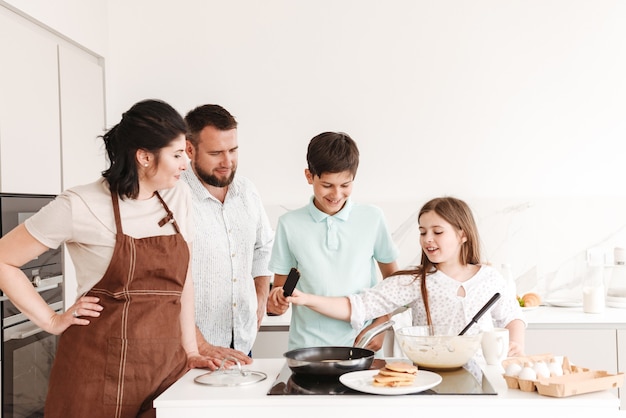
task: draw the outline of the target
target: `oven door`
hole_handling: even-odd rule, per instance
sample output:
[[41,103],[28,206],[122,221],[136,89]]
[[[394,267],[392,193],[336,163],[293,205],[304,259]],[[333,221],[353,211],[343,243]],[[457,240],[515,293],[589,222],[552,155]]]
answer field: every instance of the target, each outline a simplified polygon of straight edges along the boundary
[[[58,336],[47,333],[29,321],[27,320],[3,328],[2,391],[2,404],[3,418],[20,418],[43,417],[49,377],[58,343]],[[62,311],[63,302],[59,302],[50,306],[57,311]],[[11,318],[11,322],[16,322],[20,320],[19,315]],[[21,313],[22,319],[26,319]]]

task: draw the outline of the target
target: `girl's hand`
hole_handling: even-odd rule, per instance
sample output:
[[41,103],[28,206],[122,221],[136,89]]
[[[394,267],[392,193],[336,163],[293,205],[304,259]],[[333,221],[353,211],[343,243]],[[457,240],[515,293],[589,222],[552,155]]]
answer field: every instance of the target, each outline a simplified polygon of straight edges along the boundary
[[350,321],[351,311],[351,307],[349,297],[334,297],[322,296],[301,292],[296,289],[290,297],[286,298],[287,301],[296,305],[305,306],[323,315],[333,318],[348,322]]
[[51,322],[51,328],[46,330],[52,334],[59,335],[68,328],[73,325],[89,325],[91,321],[87,318],[92,318],[99,317],[103,307],[98,304],[100,298],[91,296],[82,296],[75,303],[64,312],[60,314],[55,314]]
[[522,345],[515,341],[510,341],[509,344],[509,348],[508,357],[524,356],[524,348]]
[[309,295],[296,289],[295,288],[291,296],[285,299],[290,303],[292,303],[295,305],[303,306],[307,304]]

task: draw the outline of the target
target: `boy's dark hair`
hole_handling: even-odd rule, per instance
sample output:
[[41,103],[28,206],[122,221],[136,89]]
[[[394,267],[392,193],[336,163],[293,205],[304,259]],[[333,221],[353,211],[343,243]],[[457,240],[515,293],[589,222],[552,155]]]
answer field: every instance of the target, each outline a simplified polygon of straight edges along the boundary
[[186,139],[190,141],[195,147],[198,141],[198,135],[206,126],[212,126],[221,131],[231,130],[237,128],[238,123],[234,117],[225,109],[222,106],[214,104],[207,104],[199,106],[187,113],[185,117],[185,121],[187,125],[187,132]]
[[308,146],[307,155],[308,168],[312,176],[316,176],[320,177],[323,173],[337,173],[345,171],[350,172],[355,178],[359,162],[359,151],[355,142],[350,136],[345,133],[339,132],[324,132],[312,138]]

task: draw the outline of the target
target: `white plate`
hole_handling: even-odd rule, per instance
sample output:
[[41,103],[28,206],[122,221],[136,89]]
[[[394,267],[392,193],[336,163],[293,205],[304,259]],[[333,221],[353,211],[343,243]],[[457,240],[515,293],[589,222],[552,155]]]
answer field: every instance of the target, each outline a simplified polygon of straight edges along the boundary
[[564,299],[556,299],[552,300],[545,300],[544,303],[551,306],[558,307],[566,307],[570,308],[577,307],[582,307],[582,302],[580,301]]
[[521,307],[522,311],[531,311],[536,309],[540,306],[534,306],[530,307]]
[[436,373],[424,370],[419,370],[416,376],[415,380],[411,386],[390,387],[383,387],[373,386],[373,377],[378,374],[378,370],[364,370],[344,374],[339,377],[340,382],[351,389],[371,394],[388,395],[401,395],[421,392],[431,388],[437,385],[442,381],[442,377]]

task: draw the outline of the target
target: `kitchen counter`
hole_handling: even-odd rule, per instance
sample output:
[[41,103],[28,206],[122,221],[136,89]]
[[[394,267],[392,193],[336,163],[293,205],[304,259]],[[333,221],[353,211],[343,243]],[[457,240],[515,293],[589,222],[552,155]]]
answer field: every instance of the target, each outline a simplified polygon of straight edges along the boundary
[[[583,328],[596,329],[600,328],[621,329],[626,329],[626,309],[620,308],[613,308],[607,307],[603,313],[597,314],[584,313],[581,307],[564,307],[540,306],[535,309],[525,310],[524,312],[528,325],[528,329],[551,329],[556,328],[561,329],[569,327],[579,329]],[[278,316],[266,316],[261,325],[261,331],[288,331],[291,317],[291,308],[285,314]]]
[[262,321],[260,331],[288,331],[289,329],[291,317],[291,306],[283,315],[270,316],[266,315]]
[[[603,313],[597,314],[584,313],[581,307],[564,307],[540,306],[534,309],[525,309],[524,313],[527,324],[527,342],[533,343],[532,333],[545,332],[549,330],[567,331],[572,330],[582,331],[586,330],[593,331],[605,330],[626,333],[626,309],[607,307]],[[278,316],[266,316],[263,321],[253,351],[257,356],[266,358],[277,357],[287,350],[287,341],[291,316],[291,308],[285,314]],[[397,356],[402,354],[394,342],[394,330],[389,330],[385,340],[384,351],[386,356]],[[410,315],[403,315],[393,317],[396,322],[394,329],[410,325]],[[532,343],[529,348],[532,353]]]
[[582,307],[563,307],[541,306],[535,309],[524,311],[528,325],[528,329],[565,329],[569,328],[584,329],[626,329],[626,309],[606,307],[603,313],[596,314],[584,313]]
[[[603,313],[597,314],[584,313],[581,307],[565,307],[541,306],[535,309],[527,309],[523,311],[527,321],[526,344],[526,353],[531,354],[550,353],[567,356],[574,363],[596,370],[605,370],[611,373],[626,372],[626,309],[606,307]],[[290,309],[284,315],[268,317],[263,321],[253,352],[259,357],[270,358],[279,357],[286,350],[290,319]],[[401,350],[394,341],[394,332],[388,330],[383,352],[388,356],[402,356]],[[621,409],[626,412],[626,396],[623,389],[610,391],[621,398]],[[405,326],[410,323],[410,317],[401,315],[394,328]]]
[[298,416],[302,418],[339,415],[379,418],[392,411],[396,414],[432,413],[439,415],[456,412],[465,416],[509,416],[516,411],[524,411],[524,416],[546,416],[550,414],[566,416],[570,413],[619,417],[626,418],[626,412],[619,410],[619,400],[610,390],[562,398],[554,398],[507,388],[498,366],[481,366],[485,375],[496,391],[498,395],[413,395],[391,396],[365,394],[348,396],[336,395],[266,395],[285,364],[285,359],[257,359],[245,369],[267,373],[267,379],[250,385],[235,387],[214,387],[195,383],[193,378],[207,372],[199,369],[191,370],[153,402],[157,412],[157,418],[197,418],[225,414],[237,416],[270,416],[274,418]]

